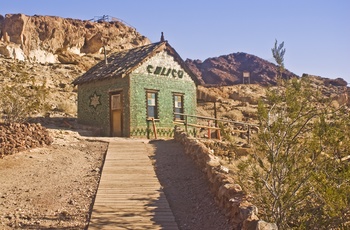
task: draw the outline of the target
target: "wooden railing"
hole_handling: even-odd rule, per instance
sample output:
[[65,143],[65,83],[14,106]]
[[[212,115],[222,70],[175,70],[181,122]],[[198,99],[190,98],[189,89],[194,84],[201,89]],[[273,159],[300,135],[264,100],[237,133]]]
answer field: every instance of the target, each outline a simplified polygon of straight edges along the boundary
[[[203,128],[208,130],[208,137],[210,140],[211,136],[211,130],[215,130],[217,134],[217,139],[221,140],[220,128],[218,126],[218,122],[227,123],[237,125],[246,126],[248,130],[238,131],[240,132],[247,133],[248,144],[249,142],[250,144],[251,127],[257,127],[259,126],[255,124],[236,121],[229,120],[225,119],[219,119],[211,117],[200,116],[181,113],[174,113],[174,115],[179,115],[185,119],[181,120],[176,120],[175,119],[174,124],[180,125],[184,125],[185,127],[185,132],[188,133],[188,127]],[[208,120],[208,126],[204,125],[194,124],[188,122],[188,117],[194,117],[198,119]],[[211,126],[211,124],[214,120],[214,126]]]

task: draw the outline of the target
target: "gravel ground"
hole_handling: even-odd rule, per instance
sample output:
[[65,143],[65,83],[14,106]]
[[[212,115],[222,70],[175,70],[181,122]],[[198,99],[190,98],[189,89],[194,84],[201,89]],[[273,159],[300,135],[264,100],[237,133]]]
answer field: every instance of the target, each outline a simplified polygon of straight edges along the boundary
[[94,196],[95,196],[100,175],[100,170],[108,144],[102,142],[82,140],[76,132],[60,130],[50,131],[54,137],[54,143],[50,146],[28,150],[13,155],[7,156],[0,160],[0,229],[84,229],[87,225]]
[[173,140],[159,141],[150,142],[155,151],[150,151],[152,160],[154,161],[155,170],[159,179],[179,227],[182,230],[221,230],[232,229],[229,224],[228,220],[215,203],[214,196],[210,191],[209,183],[206,179],[204,174],[184,152],[183,146]]

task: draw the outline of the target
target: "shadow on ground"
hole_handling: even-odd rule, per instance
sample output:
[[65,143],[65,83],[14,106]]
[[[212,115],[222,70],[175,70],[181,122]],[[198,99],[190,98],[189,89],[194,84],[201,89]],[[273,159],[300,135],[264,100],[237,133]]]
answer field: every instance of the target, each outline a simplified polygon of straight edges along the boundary
[[47,128],[65,130],[69,130],[76,131],[82,136],[99,136],[100,132],[100,130],[101,129],[86,125],[78,124],[77,119],[78,118],[72,117],[33,117],[35,118],[30,118],[29,121],[31,123],[39,123],[43,126]]
[[103,225],[104,226],[119,226],[115,229],[136,230],[159,229],[176,230],[178,229],[171,214],[169,216],[169,209],[164,207],[164,203],[166,200],[164,193],[160,193],[160,197],[156,198],[135,198],[137,199],[130,198],[130,200],[138,202],[144,204],[142,209],[136,210],[134,207],[113,209],[106,204],[106,208],[110,211],[102,211],[94,210],[94,216],[93,220],[90,220],[89,229],[104,229]]
[[164,189],[164,192],[180,229],[195,229],[210,230],[221,229],[219,230],[231,229],[228,220],[225,216],[219,209],[215,202],[214,196],[210,191],[209,183],[204,174],[185,153],[183,146],[179,143],[173,140],[157,140],[149,142],[155,150],[153,155],[150,156],[154,163],[156,173],[159,180]]

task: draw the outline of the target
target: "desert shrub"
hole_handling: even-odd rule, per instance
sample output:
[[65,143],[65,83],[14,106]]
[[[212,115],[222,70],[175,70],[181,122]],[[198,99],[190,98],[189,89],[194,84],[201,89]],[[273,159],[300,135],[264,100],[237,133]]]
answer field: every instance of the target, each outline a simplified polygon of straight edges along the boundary
[[256,108],[248,107],[242,107],[241,109],[241,113],[242,113],[244,117],[248,118],[252,118],[252,119],[256,120],[258,119],[257,114],[257,110]]
[[10,77],[8,73],[7,76],[3,76],[4,82],[0,87],[0,113],[5,123],[16,122],[22,122],[26,121],[29,117],[35,114],[45,112],[47,105],[45,100],[48,93],[45,82],[38,83],[36,79],[24,71],[22,67],[23,63],[16,62],[11,65],[10,68],[17,73],[16,76],[11,76]]
[[247,160],[241,162],[239,175],[242,184],[246,191],[253,194],[255,204],[260,208],[263,218],[276,223],[280,229],[344,229],[349,228],[350,215],[350,166],[348,161],[344,160],[349,154],[350,144],[350,123],[349,110],[345,107],[335,109],[329,106],[317,89],[311,87],[307,79],[294,80],[283,83],[284,87],[273,88],[268,92],[267,103],[260,103],[258,108],[260,131],[257,138],[253,142],[253,155]]
[[75,105],[75,104],[69,102],[69,101],[65,101],[63,102],[59,102],[57,106],[57,111],[62,112],[66,114],[72,115],[76,114],[77,110],[76,106]]
[[242,121],[244,117],[244,116],[240,110],[236,109],[231,109],[231,110],[224,113],[223,114],[222,116],[232,120],[238,121]]
[[228,124],[228,126],[221,122],[219,122],[219,126],[221,135],[223,139],[229,142],[232,142],[233,140],[231,127]]

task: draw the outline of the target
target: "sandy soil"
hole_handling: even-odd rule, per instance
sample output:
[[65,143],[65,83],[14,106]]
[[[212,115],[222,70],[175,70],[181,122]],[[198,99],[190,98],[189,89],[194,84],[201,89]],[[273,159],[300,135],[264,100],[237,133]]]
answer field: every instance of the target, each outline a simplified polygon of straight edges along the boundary
[[[55,141],[51,146],[29,150],[13,155],[7,156],[0,160],[0,229],[86,229],[97,189],[104,157],[109,144],[101,141],[94,141],[89,138],[80,136],[78,132],[61,129],[49,129]],[[149,145],[149,154],[154,163],[157,175],[163,187],[180,229],[214,229],[230,229],[227,219],[216,206],[213,195],[209,191],[209,186],[202,172],[194,164],[189,157],[184,154],[182,145],[172,140],[164,141],[151,141]]]
[[78,133],[64,130],[50,130],[54,137],[54,143],[50,146],[29,150],[13,155],[7,156],[0,160],[0,229],[12,229],[16,228],[33,229],[84,229],[88,222],[92,202],[95,195],[100,175],[100,170],[108,144],[103,142],[83,140]]

